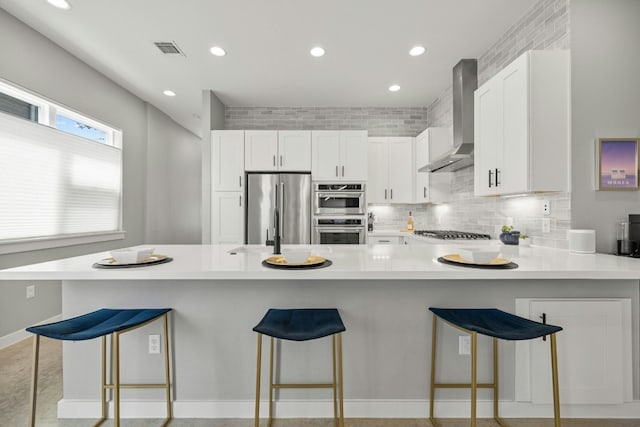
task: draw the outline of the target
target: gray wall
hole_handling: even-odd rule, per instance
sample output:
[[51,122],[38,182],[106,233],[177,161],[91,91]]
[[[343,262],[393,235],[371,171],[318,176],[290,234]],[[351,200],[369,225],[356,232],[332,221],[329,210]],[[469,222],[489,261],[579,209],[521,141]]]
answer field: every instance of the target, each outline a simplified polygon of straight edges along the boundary
[[[139,244],[145,241],[145,209],[147,178],[147,108],[144,102],[76,58],[4,11],[0,9],[0,49],[2,56],[0,63],[0,77],[123,130],[124,136],[123,146],[124,164],[123,219],[126,239],[102,243],[72,246],[62,248],[0,255],[0,268],[5,268]],[[30,282],[0,282],[0,337],[61,313],[60,284],[55,282],[36,283],[36,298],[26,301],[25,288]],[[179,126],[154,115],[150,128],[155,135],[154,127],[161,124],[163,130],[175,129]],[[190,167],[199,169],[199,161]],[[162,144],[171,143],[167,138]],[[174,217],[182,217],[174,213]]]
[[640,26],[637,21],[640,16],[640,0],[618,0],[604,2],[600,0],[571,0],[572,107],[573,111],[572,134],[573,189],[571,197],[573,227],[596,229],[597,249],[600,253],[613,250],[615,235],[614,223],[618,221],[626,220],[629,213],[640,214],[640,191],[594,191],[595,167],[594,144],[597,139],[603,137],[631,137],[640,138]]
[[151,105],[147,103],[147,128],[148,140],[147,173],[145,239],[146,243],[201,243],[201,139],[175,123],[172,119]]

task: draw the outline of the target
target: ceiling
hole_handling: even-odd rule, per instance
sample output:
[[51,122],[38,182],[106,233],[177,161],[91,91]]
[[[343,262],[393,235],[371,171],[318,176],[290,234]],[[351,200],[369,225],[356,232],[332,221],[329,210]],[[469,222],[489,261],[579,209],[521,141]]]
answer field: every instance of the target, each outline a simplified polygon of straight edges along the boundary
[[[451,68],[462,58],[476,58],[484,54],[537,0],[239,0],[69,0],[73,8],[67,11],[56,9],[43,0],[0,0],[1,7],[139,97],[160,109],[186,128],[199,135],[202,89],[210,89],[228,106],[426,107],[451,84]],[[157,41],[174,41],[185,55],[164,55],[153,45]],[[308,52],[315,44],[325,47],[327,54],[320,58],[313,58]],[[415,45],[423,45],[428,51],[420,57],[409,57],[408,50]],[[215,57],[208,52],[216,44],[228,51],[225,57]],[[390,92],[387,88],[392,84],[401,85],[400,92]],[[175,91],[175,98],[162,95],[165,89]]]

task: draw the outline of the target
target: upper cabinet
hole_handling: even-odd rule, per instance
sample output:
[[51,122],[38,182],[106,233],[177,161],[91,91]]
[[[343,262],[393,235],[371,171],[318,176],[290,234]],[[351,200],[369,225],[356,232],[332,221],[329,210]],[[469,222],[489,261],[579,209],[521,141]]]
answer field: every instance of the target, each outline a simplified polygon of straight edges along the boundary
[[212,154],[211,170],[212,176],[212,191],[242,191],[244,183],[244,131],[240,130],[217,130],[211,132]]
[[556,191],[569,191],[570,151],[570,118],[569,53],[565,51],[527,51],[475,91],[475,127],[474,158],[475,164],[475,194],[481,196]]
[[244,136],[245,162],[244,166],[246,171],[311,171],[311,131],[290,131],[246,130]]
[[425,130],[416,137],[415,148],[415,187],[414,202],[419,203],[441,203],[449,201],[450,195],[450,187],[452,172],[440,173],[418,172],[418,169],[426,165],[431,161],[441,157],[453,148],[451,129],[442,127],[432,127]]
[[413,173],[414,169],[413,160],[413,137],[370,137],[368,145],[368,159],[369,177],[367,185],[367,203],[413,203]]
[[368,173],[367,156],[367,131],[312,131],[312,176],[314,180],[327,181],[366,181]]

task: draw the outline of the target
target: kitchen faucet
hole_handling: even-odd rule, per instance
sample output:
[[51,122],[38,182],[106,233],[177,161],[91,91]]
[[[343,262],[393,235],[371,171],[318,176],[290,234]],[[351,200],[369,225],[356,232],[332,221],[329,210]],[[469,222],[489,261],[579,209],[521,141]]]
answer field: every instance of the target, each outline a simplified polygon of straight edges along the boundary
[[273,240],[268,240],[268,228],[267,233],[266,246],[274,245],[274,250],[272,254],[277,255],[281,254],[281,247],[280,224],[280,213],[277,207],[274,210],[274,236]]

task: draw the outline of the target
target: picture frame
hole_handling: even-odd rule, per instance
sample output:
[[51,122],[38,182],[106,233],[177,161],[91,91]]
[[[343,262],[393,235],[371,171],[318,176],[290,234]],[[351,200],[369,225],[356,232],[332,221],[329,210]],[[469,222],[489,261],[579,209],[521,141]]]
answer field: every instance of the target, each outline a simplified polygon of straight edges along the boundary
[[596,185],[597,190],[631,191],[639,189],[638,176],[639,178],[639,150],[640,138],[599,138],[596,145],[597,172]]

